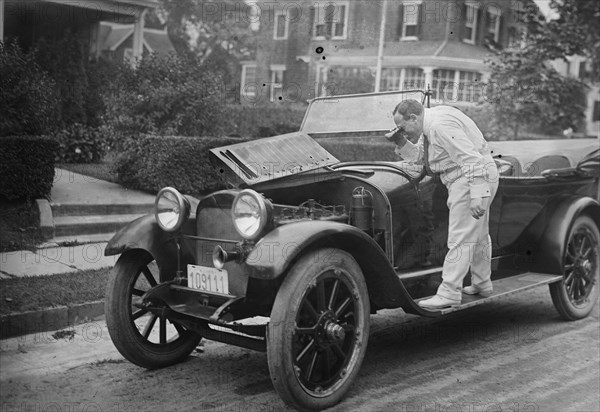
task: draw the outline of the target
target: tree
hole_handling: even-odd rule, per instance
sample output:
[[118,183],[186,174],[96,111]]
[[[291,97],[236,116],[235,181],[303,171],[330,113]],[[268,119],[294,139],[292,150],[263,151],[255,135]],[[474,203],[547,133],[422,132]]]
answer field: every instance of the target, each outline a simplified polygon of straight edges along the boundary
[[60,114],[58,108],[60,101],[55,81],[39,64],[35,49],[25,52],[20,48],[16,41],[12,41],[6,44],[0,42],[0,114],[0,136],[39,135],[52,132],[57,126],[57,120]]
[[104,117],[106,126],[121,136],[135,136],[146,133],[163,135],[205,136],[220,136],[223,130],[225,108],[220,87],[221,80],[212,73],[203,69],[195,57],[173,55],[163,56],[152,54],[140,60],[135,69],[127,65],[122,65],[118,74],[105,90],[106,110]]
[[209,71],[219,77],[223,82],[227,91],[226,99],[230,101],[236,101],[239,95],[237,87],[240,76],[240,60],[252,59],[256,48],[254,33],[251,28],[251,23],[253,19],[253,7],[240,0],[161,0],[161,5],[157,11],[158,17],[166,23],[169,36],[178,54],[195,59],[201,64],[204,70]]
[[512,129],[514,139],[517,139],[522,125],[527,125],[532,128],[549,132],[566,129],[570,127],[576,129],[583,118],[586,105],[585,94],[585,85],[576,79],[562,76],[545,60],[533,57],[529,52],[524,50],[502,50],[497,59],[491,62],[491,74],[487,92],[488,101],[492,104],[498,125],[507,126]]
[[600,72],[600,0],[551,0],[550,7],[556,11],[559,18],[546,22],[533,19],[529,29],[533,41],[538,51],[545,55],[547,59],[563,59],[567,56],[578,55],[590,58],[593,79],[598,80]]
[[232,56],[238,59],[250,57],[254,49],[254,36],[250,27],[252,19],[253,7],[240,0],[161,0],[161,6],[157,12],[166,23],[169,36],[177,51],[183,54],[191,53],[200,57],[203,62],[217,49],[223,49]]
[[[587,86],[577,79],[560,75],[549,62],[574,54],[597,53],[590,44],[576,45],[569,36],[576,34],[583,40],[582,26],[573,23],[578,20],[575,13],[582,13],[587,8],[578,6],[574,3],[585,3],[590,8],[597,8],[591,3],[600,4],[597,0],[563,0],[558,10],[567,14],[556,20],[547,23],[536,7],[529,7],[525,16],[526,31],[520,47],[509,47],[498,52],[496,56],[488,61],[491,69],[490,81],[487,92],[488,101],[492,104],[498,125],[507,125],[513,130],[513,138],[517,138],[521,125],[536,126],[548,132],[570,128],[576,129],[583,119],[586,105],[585,91]],[[589,21],[587,29],[592,31],[596,23]],[[589,35],[586,41],[593,41],[594,35]],[[556,8],[558,3],[552,0],[552,6]],[[580,17],[582,23],[587,18]]]

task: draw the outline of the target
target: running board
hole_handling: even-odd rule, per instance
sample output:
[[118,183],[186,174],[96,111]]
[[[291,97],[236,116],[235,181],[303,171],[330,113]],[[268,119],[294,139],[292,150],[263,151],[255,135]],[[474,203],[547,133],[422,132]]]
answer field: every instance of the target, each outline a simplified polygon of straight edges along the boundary
[[[442,309],[438,311],[424,309],[430,312],[443,315],[475,306],[503,297],[507,296],[548,284],[560,281],[563,277],[559,275],[546,274],[533,272],[526,272],[521,274],[493,281],[493,294],[488,297],[483,297],[479,295],[470,295],[463,293],[461,305]],[[428,296],[414,301],[417,302],[429,298]]]

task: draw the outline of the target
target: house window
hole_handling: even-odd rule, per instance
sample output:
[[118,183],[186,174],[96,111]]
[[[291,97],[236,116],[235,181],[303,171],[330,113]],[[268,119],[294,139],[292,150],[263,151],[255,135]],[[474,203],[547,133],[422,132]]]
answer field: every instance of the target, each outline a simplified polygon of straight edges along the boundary
[[479,5],[475,3],[469,3],[465,5],[466,9],[465,14],[465,29],[463,39],[464,42],[471,44],[475,44],[476,35],[477,27],[478,11]]
[[271,66],[270,99],[271,102],[283,100],[283,84],[284,78],[285,66],[275,66]]
[[594,104],[593,110],[593,114],[592,121],[595,122],[600,121],[600,101],[595,101]]
[[454,82],[455,78],[455,70],[438,69],[433,71],[432,88],[432,95],[433,99],[443,101],[450,100],[454,100],[454,93],[456,86]]
[[256,82],[256,64],[242,64],[241,84],[240,89],[241,97],[250,100],[252,100],[256,98],[258,92],[258,88]]
[[417,40],[418,31],[419,13],[419,6],[421,2],[417,1],[413,1],[411,2],[404,2],[401,7],[402,17],[402,26],[400,36],[400,40]]
[[526,13],[524,4],[520,1],[517,1],[512,3],[512,7],[511,8],[513,19],[513,23],[525,23],[526,21]]
[[425,90],[425,78],[423,70],[419,68],[406,68],[403,83],[403,90]]
[[471,102],[475,103],[480,99],[482,90],[481,79],[481,74],[477,72],[465,71],[460,71],[459,82],[457,97],[457,101],[467,102]]
[[497,8],[488,8],[486,12],[486,37],[498,44],[499,41],[500,25],[501,14],[501,10]]
[[348,17],[348,2],[329,2],[327,3],[316,3],[311,9],[311,13],[313,16],[314,25],[313,26],[313,37],[316,39],[345,39],[347,35]]
[[289,25],[289,21],[286,15],[286,11],[279,11],[275,14],[274,35],[273,39],[278,40],[284,40],[288,38]]
[[398,68],[387,68],[382,70],[382,74],[381,79],[382,82],[381,87],[381,91],[389,91],[400,90],[401,82],[401,75],[402,69]]

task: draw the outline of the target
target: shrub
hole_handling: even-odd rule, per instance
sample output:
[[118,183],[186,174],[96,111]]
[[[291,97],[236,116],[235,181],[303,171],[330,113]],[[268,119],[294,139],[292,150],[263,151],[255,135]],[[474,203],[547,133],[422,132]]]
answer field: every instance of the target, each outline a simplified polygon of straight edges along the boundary
[[24,198],[29,199],[47,197],[53,185],[55,158],[57,150],[57,142],[52,138],[33,136],[25,137],[5,137],[0,140],[0,177],[0,194],[5,198],[11,200]]
[[228,119],[225,125],[225,134],[229,136],[238,136],[251,138],[266,137],[299,131],[306,109],[306,105],[300,105],[284,106],[274,105],[255,107],[236,105],[230,105],[227,107]]
[[89,127],[79,124],[73,124],[55,134],[55,138],[58,144],[59,150],[56,157],[56,161],[60,163],[95,163],[100,161],[106,153],[109,146],[108,140],[100,129]]
[[122,65],[115,81],[108,85],[104,95],[106,108],[105,123],[117,133],[124,135],[134,135],[140,133],[148,133],[164,135],[194,136],[221,135],[224,124],[224,104],[220,95],[220,78],[202,69],[201,64],[197,59],[173,55],[161,56],[152,54],[141,59],[136,68]]
[[125,151],[115,162],[115,171],[118,175],[119,182],[124,186],[156,193],[163,187],[168,186],[176,187],[181,192],[197,196],[209,190],[214,190],[225,187],[226,183],[223,179],[221,173],[212,166],[209,160],[209,149],[235,143],[240,143],[240,139],[226,138],[213,138],[145,135],[128,141]]
[[58,111],[59,100],[55,88],[55,82],[42,68],[36,60],[35,51],[24,53],[19,47],[15,41],[5,45],[0,41],[0,136],[23,135],[37,135],[49,132],[55,128]]
[[35,45],[36,53],[36,60],[40,65],[52,78],[55,83],[57,92],[59,96],[59,116],[56,121],[61,128],[77,123],[98,126],[101,113],[95,110],[100,103],[100,96],[97,88],[90,88],[89,73],[89,65],[87,49],[79,37],[67,29],[60,38],[49,40],[43,37],[36,41]]
[[332,138],[315,139],[323,147],[340,161],[397,161],[401,159],[394,153],[395,145],[391,143],[362,141],[355,139],[340,140]]

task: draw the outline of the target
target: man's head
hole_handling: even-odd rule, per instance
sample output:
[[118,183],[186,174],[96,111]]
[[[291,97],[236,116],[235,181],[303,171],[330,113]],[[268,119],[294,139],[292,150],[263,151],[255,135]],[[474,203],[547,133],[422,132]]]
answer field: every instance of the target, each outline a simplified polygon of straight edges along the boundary
[[423,131],[423,123],[424,109],[421,103],[412,99],[401,101],[394,109],[393,114],[394,121],[398,128],[404,130],[410,139],[411,140],[417,139]]

